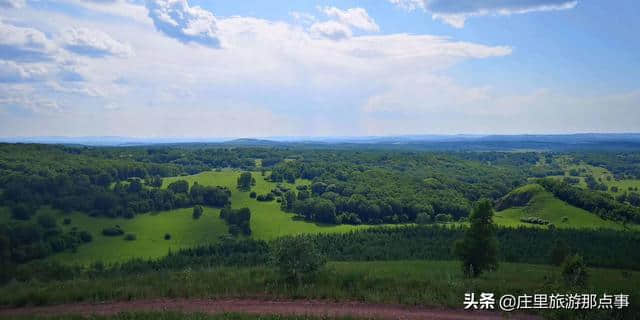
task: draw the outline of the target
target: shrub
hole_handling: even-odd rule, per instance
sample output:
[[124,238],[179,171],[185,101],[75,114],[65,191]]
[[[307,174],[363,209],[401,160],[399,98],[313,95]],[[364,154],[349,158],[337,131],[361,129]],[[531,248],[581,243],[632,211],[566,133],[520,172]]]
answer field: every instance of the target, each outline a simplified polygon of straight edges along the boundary
[[110,228],[106,228],[102,230],[102,234],[105,236],[120,236],[124,234],[124,231],[118,226],[117,226]]
[[421,224],[428,224],[432,223],[432,219],[430,215],[429,214],[425,212],[422,212],[418,214],[416,219],[416,223]]
[[257,197],[257,193],[254,191],[252,191],[249,196],[251,197],[249,198],[255,198]]
[[91,242],[93,238],[91,234],[87,231],[82,231],[79,233],[79,237],[82,242],[86,243]]
[[284,279],[293,283],[299,284],[303,281],[314,277],[317,273],[324,265],[326,261],[325,257],[321,255],[314,242],[306,237],[301,237],[295,238],[287,237],[279,240],[274,244],[272,260],[275,265],[278,269],[280,274]]
[[129,233],[125,235],[124,240],[129,241],[133,241],[137,239],[137,236],[136,235],[132,233]]
[[548,225],[550,222],[547,220],[542,219],[537,217],[524,217],[519,220],[522,222],[532,224],[544,225]]
[[202,216],[203,212],[203,207],[199,205],[195,205],[193,209],[193,213],[192,215],[193,219],[198,219]]
[[51,215],[47,214],[43,214],[38,217],[37,221],[39,225],[46,229],[52,229],[56,228],[57,224],[56,219]]
[[63,223],[65,225],[67,225],[71,224],[71,219],[69,218],[64,218]]
[[169,240],[171,239],[171,235],[169,233],[165,233],[164,238],[164,240]]
[[571,286],[586,287],[588,279],[587,267],[580,255],[576,254],[567,258],[563,264],[562,269],[562,277],[566,285]]

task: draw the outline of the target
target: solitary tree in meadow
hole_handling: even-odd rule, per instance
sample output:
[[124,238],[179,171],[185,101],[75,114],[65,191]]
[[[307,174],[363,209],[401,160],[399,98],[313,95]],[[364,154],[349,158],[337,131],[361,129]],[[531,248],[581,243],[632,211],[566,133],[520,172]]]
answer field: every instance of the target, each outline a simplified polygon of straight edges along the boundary
[[466,232],[463,240],[456,242],[455,247],[455,253],[461,258],[463,271],[467,277],[477,277],[484,271],[497,269],[498,263],[497,259],[498,245],[497,239],[495,233],[495,227],[492,220],[493,214],[492,203],[488,200],[481,200],[476,205],[470,217],[471,226]]
[[251,188],[253,179],[251,173],[249,172],[244,172],[238,177],[237,182],[237,188],[242,191],[249,191]]

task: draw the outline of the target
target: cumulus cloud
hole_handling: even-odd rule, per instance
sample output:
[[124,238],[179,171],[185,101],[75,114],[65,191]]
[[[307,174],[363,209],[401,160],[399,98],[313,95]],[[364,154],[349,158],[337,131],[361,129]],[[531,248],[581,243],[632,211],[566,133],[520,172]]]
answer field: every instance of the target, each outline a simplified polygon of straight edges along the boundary
[[220,47],[220,41],[217,35],[217,30],[216,19],[211,12],[196,6],[190,6],[186,0],[146,0],[146,6],[149,11],[149,16],[153,21],[156,28],[167,35],[185,43],[194,42],[207,46],[216,48]]
[[353,29],[369,32],[379,32],[379,27],[372,17],[370,17],[365,9],[361,8],[351,8],[346,10],[342,10],[335,7],[326,7],[318,9],[332,20],[312,24],[310,28],[310,32],[317,37],[324,37],[335,40],[350,38],[353,34]]
[[55,44],[42,32],[36,29],[24,27],[20,27],[5,23],[0,20],[0,59],[8,60],[27,61],[34,61],[51,60],[56,50]]
[[563,10],[571,9],[577,6],[578,0],[506,0],[502,1],[488,0],[459,0],[455,1],[447,0],[387,0],[391,3],[411,11],[417,9],[421,9],[431,13],[433,19],[440,20],[456,28],[463,28],[468,18],[478,16],[523,14],[533,12],[537,12]]
[[96,30],[91,30],[84,28],[72,28],[65,31],[62,36],[63,42],[63,46],[68,50],[81,55],[96,57],[112,56],[125,57],[130,56],[134,53],[132,49],[128,44],[124,44],[114,39],[104,32]]
[[352,37],[352,31],[350,27],[342,23],[335,21],[326,21],[324,22],[314,23],[310,28],[310,32],[315,35],[321,37],[325,37],[330,39],[337,40],[348,38]]
[[24,0],[0,0],[0,7],[17,8],[21,8],[25,6],[26,5],[26,1]]
[[38,64],[20,64],[13,61],[0,60],[0,82],[16,82],[29,81],[40,80],[44,78],[48,73],[47,69],[44,65]]
[[343,24],[360,30],[372,32],[376,32],[380,30],[379,27],[372,17],[370,17],[365,9],[361,8],[351,8],[346,10],[342,10],[335,7],[326,7],[321,10],[329,17],[334,18],[339,22]]

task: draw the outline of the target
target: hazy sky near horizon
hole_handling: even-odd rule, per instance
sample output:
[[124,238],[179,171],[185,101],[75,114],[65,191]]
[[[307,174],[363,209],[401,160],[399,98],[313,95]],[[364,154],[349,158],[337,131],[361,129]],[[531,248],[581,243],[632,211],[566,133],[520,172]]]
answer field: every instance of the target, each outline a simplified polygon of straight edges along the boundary
[[640,132],[640,2],[633,0],[606,1],[588,0],[301,0],[297,1],[219,0],[0,0],[0,136],[258,137],[279,136],[342,136],[402,134]]

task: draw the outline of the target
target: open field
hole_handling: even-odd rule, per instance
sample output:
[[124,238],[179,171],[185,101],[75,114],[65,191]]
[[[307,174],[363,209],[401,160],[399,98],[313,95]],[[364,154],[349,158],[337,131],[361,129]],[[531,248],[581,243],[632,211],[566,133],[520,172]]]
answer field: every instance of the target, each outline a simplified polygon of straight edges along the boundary
[[[67,214],[43,206],[36,215],[48,213],[57,217],[58,223],[66,231],[74,227],[88,231],[93,235],[93,241],[78,248],[76,252],[65,252],[51,256],[49,259],[63,263],[89,264],[98,261],[106,263],[121,262],[134,258],[156,258],[166,255],[169,251],[211,243],[218,241],[219,237],[228,234],[226,223],[219,218],[219,208],[206,208],[202,217],[196,221],[192,217],[192,208],[188,208],[136,215],[135,219],[94,217],[78,212]],[[232,208],[249,207],[252,213],[251,224],[253,238],[267,240],[286,235],[294,235],[306,233],[335,232],[345,232],[366,227],[368,226],[334,225],[325,225],[295,220],[293,214],[283,212],[276,201],[260,202],[249,197],[249,192],[242,192],[236,189],[236,180],[241,172],[226,170],[219,172],[205,172],[197,175],[168,178],[164,179],[163,187],[176,180],[187,180],[191,185],[195,182],[207,186],[225,186],[232,190]],[[121,237],[107,237],[101,234],[102,229],[114,226],[118,225],[127,233],[133,233],[138,238],[134,241],[126,241]],[[253,172],[257,184],[251,189],[259,194],[267,193],[278,184],[266,181],[258,172]],[[0,222],[4,223],[10,221],[10,214],[7,208],[0,209]],[[64,218],[71,218],[71,224],[63,225]],[[164,234],[171,234],[171,240],[164,240]],[[296,184],[308,184],[308,181],[300,180]],[[288,187],[296,186],[284,183]]]
[[[98,302],[165,298],[178,299],[295,299],[414,305],[425,307],[437,307],[460,308],[465,292],[491,292],[497,295],[509,294],[566,292],[567,288],[558,286],[559,268],[554,266],[502,263],[497,271],[487,273],[476,279],[464,278],[458,261],[405,261],[377,262],[332,262],[315,278],[300,286],[293,286],[289,283],[281,280],[275,270],[269,267],[233,268],[217,268],[199,271],[160,272],[114,276],[108,278],[80,279],[65,281],[37,282],[27,286],[17,283],[11,283],[0,288],[0,305],[9,306],[43,305],[76,302]],[[592,293],[627,293],[631,295],[631,304],[637,303],[637,289],[640,285],[640,272],[589,268],[589,287],[579,290]]]
[[[231,204],[233,208],[241,208],[246,207],[250,208],[252,214],[251,219],[252,237],[266,240],[276,238],[280,236],[308,233],[331,232],[344,232],[361,228],[366,228],[366,226],[336,225],[324,225],[294,220],[293,214],[283,212],[280,208],[280,204],[275,201],[267,202],[260,202],[249,197],[250,192],[244,192],[237,190],[236,185],[240,171],[222,171],[220,172],[211,171],[191,176],[166,178],[163,183],[163,187],[176,180],[187,180],[191,185],[195,182],[207,186],[225,186],[232,190]],[[256,185],[250,189],[258,194],[265,194],[269,192],[277,186],[277,184],[265,180],[260,174],[260,172],[252,172],[253,176],[256,181]],[[309,181],[299,179],[296,183],[296,185],[309,184]],[[286,187],[295,188],[293,184],[283,183]]]
[[[526,206],[513,207],[496,213],[493,220],[499,225],[514,227],[521,226],[546,227],[546,226],[521,222],[520,219],[526,217],[537,217],[548,221],[559,228],[607,228],[619,230],[625,229],[622,224],[612,221],[604,220],[596,215],[580,208],[570,205],[562,200],[558,199],[538,185],[527,185],[513,191],[512,193],[525,192],[530,192],[534,195]],[[566,217],[566,222],[562,219]]]

